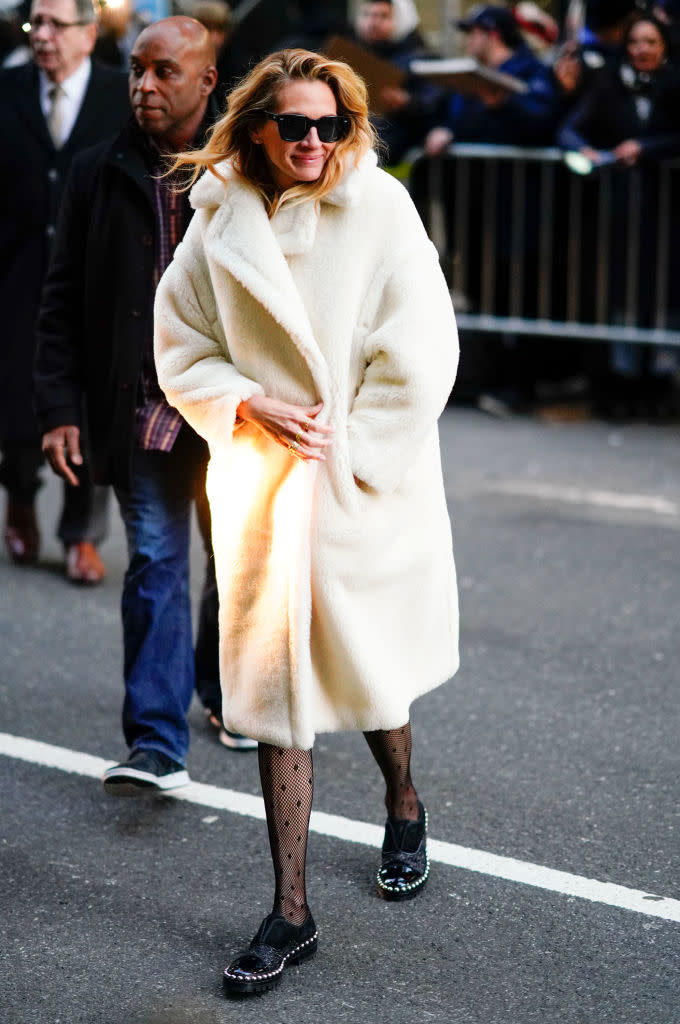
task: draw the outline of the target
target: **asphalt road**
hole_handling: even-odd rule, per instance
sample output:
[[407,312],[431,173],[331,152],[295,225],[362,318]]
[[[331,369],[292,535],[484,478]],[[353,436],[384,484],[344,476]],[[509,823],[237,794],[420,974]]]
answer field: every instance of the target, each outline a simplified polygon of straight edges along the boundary
[[[317,958],[287,972],[278,991],[242,1004],[223,999],[220,982],[223,965],[250,937],[269,907],[271,875],[263,823],[252,817],[170,799],[131,801],[109,799],[95,780],[0,753],[0,1020],[5,1024],[219,1024],[226,1022],[406,1024],[678,1024],[680,1020],[680,923],[436,862],[423,896],[408,905],[382,904],[372,886],[379,853],[369,845],[313,834],[309,847],[308,890],[321,936]],[[452,407],[441,420],[442,449],[460,581],[462,668],[453,681],[417,702],[413,709],[415,781],[430,811],[430,835],[437,840],[680,900],[678,645],[680,618],[680,445],[676,426],[614,429],[599,423],[548,424],[523,418],[504,422]],[[40,496],[45,558],[36,570],[17,569],[0,554],[0,731],[112,760],[125,755],[119,723],[122,690],[118,602],[125,555],[118,517],[104,550],[110,577],[96,590],[77,590],[62,580],[59,548],[50,536],[58,510],[60,485],[50,480]],[[380,782],[361,735],[321,736],[315,749],[315,809],[355,820],[382,823]],[[256,757],[222,750],[193,705],[192,779],[248,794],[258,794]],[[195,544],[195,585],[200,581],[201,553]]]

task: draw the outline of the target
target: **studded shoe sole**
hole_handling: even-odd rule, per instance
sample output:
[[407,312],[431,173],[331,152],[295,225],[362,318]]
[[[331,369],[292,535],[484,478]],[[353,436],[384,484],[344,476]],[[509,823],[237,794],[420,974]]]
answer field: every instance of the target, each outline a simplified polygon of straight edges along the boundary
[[264,993],[276,987],[280,983],[285,967],[296,965],[311,957],[316,953],[318,941],[318,931],[314,936],[286,955],[278,968],[265,974],[253,975],[249,978],[238,978],[231,976],[227,968],[223,975],[223,985],[226,993],[232,996],[240,996]]
[[[379,895],[386,901],[403,901],[415,898],[424,888],[428,880],[430,869],[430,863],[427,848],[428,815],[427,810],[423,807],[424,819],[424,833],[421,843],[424,847],[424,868],[421,874],[411,882],[400,886],[391,886],[383,881],[379,871],[376,877]],[[397,862],[403,861],[407,865],[413,867],[410,861],[421,856],[418,850],[411,854],[403,851],[384,854],[381,870],[390,859]]]
[[[233,997],[261,994],[274,988],[280,983],[285,967],[296,965],[313,956],[317,952],[318,932],[310,914],[309,923],[314,930],[306,938],[289,948],[283,946],[284,951],[266,942],[266,933],[262,940],[257,941],[269,919],[265,919],[257,935],[247,950],[237,956],[223,972],[223,986],[226,995]],[[250,971],[243,963],[253,959],[259,961],[264,969]]]
[[384,884],[379,877],[377,878],[378,890],[381,897],[387,901],[403,901],[415,898],[422,891],[426,884],[429,874],[429,858],[426,863],[426,870],[423,876],[413,883],[402,889],[395,889]]

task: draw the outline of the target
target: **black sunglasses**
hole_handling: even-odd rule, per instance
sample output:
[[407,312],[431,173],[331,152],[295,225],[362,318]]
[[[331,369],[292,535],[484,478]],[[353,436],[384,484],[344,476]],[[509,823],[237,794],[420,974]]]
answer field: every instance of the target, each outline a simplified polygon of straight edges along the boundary
[[281,140],[288,142],[299,142],[305,138],[312,128],[316,128],[319,139],[322,143],[330,143],[338,141],[346,137],[349,132],[351,125],[350,118],[344,115],[325,116],[315,120],[300,114],[278,114],[265,111],[264,113],[267,118],[276,122]]

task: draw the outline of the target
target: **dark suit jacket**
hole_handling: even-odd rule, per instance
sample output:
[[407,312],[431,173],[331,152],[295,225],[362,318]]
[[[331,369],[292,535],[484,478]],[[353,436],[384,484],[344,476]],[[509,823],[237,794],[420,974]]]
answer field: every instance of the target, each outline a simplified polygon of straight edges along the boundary
[[[155,292],[154,271],[158,227],[149,167],[155,159],[133,117],[115,139],[96,146],[75,158],[66,188],[52,259],[45,286],[37,331],[38,343],[35,368],[36,407],[42,431],[70,423],[81,423],[82,396],[86,397],[92,478],[98,483],[127,483],[134,440],[134,417],[144,351],[151,336]],[[217,118],[217,108],[210,99],[202,132]],[[192,212],[185,192],[184,224],[188,224]]]
[[652,105],[647,121],[640,120],[635,103],[635,91],[624,84],[620,66],[610,66],[603,69],[594,80],[591,87],[563,124],[558,136],[558,144],[565,149],[578,149],[586,145],[596,149],[611,150],[625,140],[634,139],[641,144],[644,158],[659,159],[675,157],[680,153],[680,72],[671,65],[665,65],[654,75],[643,93]]
[[91,77],[77,121],[64,146],[57,151],[51,141],[40,105],[38,72],[33,64],[0,71],[0,192],[3,202],[3,215],[0,219],[0,308],[2,319],[0,334],[0,440],[35,442],[39,435],[32,407],[32,373],[35,323],[66,175],[75,154],[119,130],[130,113],[126,79],[122,73],[93,64]]

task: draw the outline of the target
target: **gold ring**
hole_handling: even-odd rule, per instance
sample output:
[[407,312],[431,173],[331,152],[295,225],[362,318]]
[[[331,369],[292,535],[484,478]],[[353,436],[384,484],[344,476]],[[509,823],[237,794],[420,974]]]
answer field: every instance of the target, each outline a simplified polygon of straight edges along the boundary
[[295,438],[295,442],[293,442],[297,445],[299,445],[302,439],[301,434],[297,433]]

